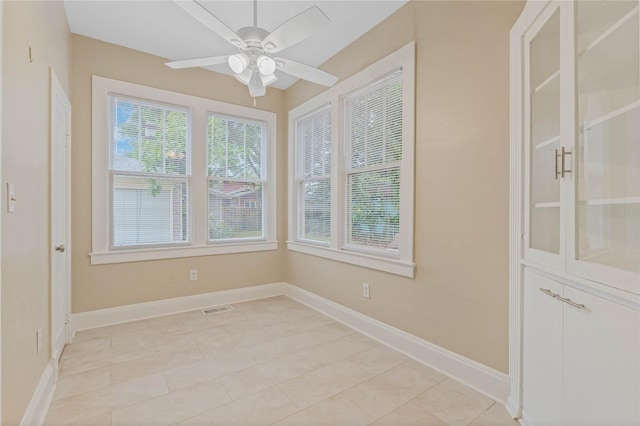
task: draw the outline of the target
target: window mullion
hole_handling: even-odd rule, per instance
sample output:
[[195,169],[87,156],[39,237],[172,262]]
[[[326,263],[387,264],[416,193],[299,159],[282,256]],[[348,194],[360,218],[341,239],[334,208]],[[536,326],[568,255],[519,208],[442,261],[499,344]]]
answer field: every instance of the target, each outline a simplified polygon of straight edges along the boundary
[[331,159],[332,163],[331,174],[331,241],[330,246],[334,249],[338,250],[343,240],[343,229],[344,218],[342,214],[344,203],[344,196],[342,170],[345,150],[343,144],[346,144],[346,138],[340,137],[344,134],[345,125],[341,118],[343,107],[339,96],[335,95],[331,100],[331,121],[334,125],[331,126]]

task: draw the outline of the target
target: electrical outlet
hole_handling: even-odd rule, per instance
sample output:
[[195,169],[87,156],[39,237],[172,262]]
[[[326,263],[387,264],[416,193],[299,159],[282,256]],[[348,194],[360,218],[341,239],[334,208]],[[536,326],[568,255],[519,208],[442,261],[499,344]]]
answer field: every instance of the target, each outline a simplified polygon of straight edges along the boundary
[[37,341],[36,342],[36,353],[39,354],[41,350],[42,346],[42,328],[40,328],[37,330],[36,337]]
[[370,288],[368,283],[363,283],[362,286],[362,293],[363,297],[369,299],[370,297]]
[[190,281],[196,281],[198,278],[198,271],[196,269],[192,269],[191,271],[190,269],[190,273],[189,277]]

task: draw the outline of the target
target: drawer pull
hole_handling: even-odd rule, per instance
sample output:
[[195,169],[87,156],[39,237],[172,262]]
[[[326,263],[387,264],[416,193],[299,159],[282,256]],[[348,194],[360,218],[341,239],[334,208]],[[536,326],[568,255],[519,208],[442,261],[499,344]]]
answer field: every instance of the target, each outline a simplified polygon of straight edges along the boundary
[[576,308],[584,310],[586,305],[577,303],[568,298],[564,298],[559,295],[559,294],[554,293],[549,289],[545,289],[547,288],[540,287],[539,290],[544,293],[554,298],[570,305]]
[[544,293],[554,298],[558,298],[560,297],[559,294],[556,294],[554,293],[549,289],[544,288],[540,287],[539,290]]
[[586,305],[577,303],[568,298],[558,297],[558,300],[560,300],[565,303],[569,304],[569,305],[574,307],[578,309],[584,310]]

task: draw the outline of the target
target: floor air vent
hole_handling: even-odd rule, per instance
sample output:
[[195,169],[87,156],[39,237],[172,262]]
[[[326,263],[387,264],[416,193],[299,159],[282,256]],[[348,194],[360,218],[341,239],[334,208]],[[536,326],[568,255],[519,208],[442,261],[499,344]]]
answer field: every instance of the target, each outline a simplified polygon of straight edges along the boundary
[[209,308],[201,310],[201,312],[205,315],[211,315],[233,310],[233,307],[229,305],[225,305],[227,306],[224,306]]

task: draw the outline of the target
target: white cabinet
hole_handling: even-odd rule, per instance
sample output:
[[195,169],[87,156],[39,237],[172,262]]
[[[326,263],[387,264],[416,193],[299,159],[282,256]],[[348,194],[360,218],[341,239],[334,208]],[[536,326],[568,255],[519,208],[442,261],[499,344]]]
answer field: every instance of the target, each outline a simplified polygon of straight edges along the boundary
[[571,287],[539,274],[529,267],[524,273],[524,287],[523,394],[524,398],[523,417],[526,424],[542,425],[640,425],[640,313],[636,310]]
[[563,305],[539,290],[542,288],[557,294],[562,292],[562,285],[527,270],[524,275],[526,284],[524,290],[526,303],[524,307],[524,338],[523,356],[526,366],[523,376],[523,392],[526,397],[526,406],[525,417],[535,419],[538,424],[552,424],[562,417],[562,401],[562,321]]
[[536,425],[640,425],[640,11],[640,1],[580,0],[576,1],[530,0],[511,32],[511,233],[510,286],[511,294],[510,361],[511,381],[510,412],[523,415],[525,423]]
[[569,425],[640,425],[640,312],[570,287],[565,287],[563,297],[584,305],[583,310],[564,304],[563,321],[563,347],[562,379],[563,423]]
[[522,19],[530,20],[519,33],[511,33],[519,48],[515,54],[522,58],[522,68],[517,76],[521,99],[517,116],[512,124],[522,129],[517,141],[522,146],[524,167],[518,165],[524,175],[522,194],[524,205],[524,259],[640,295],[640,124],[639,1],[616,1],[590,0],[534,2],[537,9],[526,8]]

